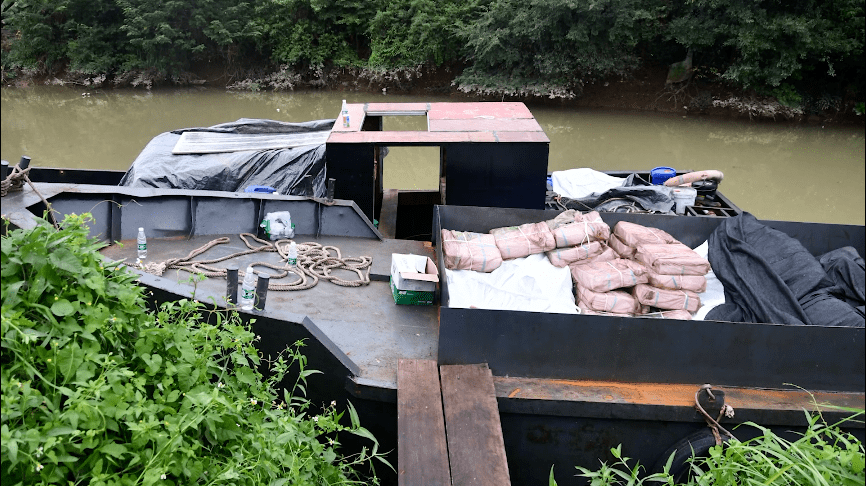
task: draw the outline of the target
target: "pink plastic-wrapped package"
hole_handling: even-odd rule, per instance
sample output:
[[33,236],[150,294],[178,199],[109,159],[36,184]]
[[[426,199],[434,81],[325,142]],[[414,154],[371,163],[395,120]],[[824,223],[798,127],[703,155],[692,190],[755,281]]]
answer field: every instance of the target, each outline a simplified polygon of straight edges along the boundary
[[556,248],[555,240],[546,223],[529,223],[518,226],[506,227],[493,229],[489,232],[494,238],[503,259],[521,258],[533,254],[545,252]]
[[650,228],[637,224],[624,221],[620,221],[614,227],[613,232],[625,245],[636,249],[641,244],[649,243],[656,244],[664,244],[679,243],[679,241],[665,231],[655,228]]
[[608,246],[614,250],[620,258],[629,259],[633,258],[635,252],[635,248],[629,246],[622,242],[616,234],[611,234],[608,240]]
[[637,314],[631,313],[624,313],[602,312],[591,309],[590,305],[582,301],[578,300],[577,304],[581,311],[581,315],[603,315],[615,317],[633,317]]
[[703,293],[706,289],[707,281],[705,276],[701,275],[664,275],[658,274],[650,270],[647,274],[649,284],[655,287],[659,288],[677,290],[688,290],[697,293]]
[[597,312],[604,312],[633,315],[639,313],[641,308],[634,296],[627,292],[618,290],[607,292],[595,292],[577,284],[578,296],[578,302],[583,303],[586,307],[579,305],[582,310],[586,309]]
[[443,246],[444,262],[447,269],[456,270],[472,270],[480,272],[490,272],[502,265],[502,257],[492,235],[468,232],[454,231],[443,229],[441,233],[441,241]]
[[566,224],[570,224],[576,221],[575,214],[580,214],[579,212],[573,209],[569,209],[564,211],[560,213],[554,218],[545,222],[551,231],[557,228]]
[[661,309],[672,310],[685,310],[691,312],[696,312],[700,307],[700,298],[696,293],[685,290],[677,290],[661,289],[645,284],[640,284],[635,286],[632,292],[637,301],[641,304]]
[[594,211],[584,214],[570,210],[562,213],[552,220],[544,222],[550,229],[554,236],[557,248],[563,248],[587,243],[595,240],[607,241],[610,234],[610,227],[603,221],[598,213]]
[[572,279],[574,279],[574,267],[590,263],[602,262],[615,260],[619,258],[616,253],[609,247],[602,245],[603,250],[599,255],[592,256],[587,259],[578,261],[568,264],[568,265],[572,272]]
[[666,319],[691,320],[693,318],[692,314],[685,310],[664,310],[656,312],[648,312],[643,315],[646,317]]
[[691,249],[680,243],[675,244],[642,244],[638,246],[634,258],[642,263],[655,273],[663,275],[706,275],[710,269],[710,263]]
[[555,266],[561,268],[569,265],[573,263],[581,262],[600,255],[608,248],[603,243],[598,241],[595,241],[577,246],[565,248],[559,248],[546,252],[551,263]]
[[647,282],[646,268],[638,262],[624,259],[615,259],[608,261],[594,261],[582,264],[570,266],[573,279],[580,287],[597,292],[605,292],[624,287],[631,287],[638,284]]

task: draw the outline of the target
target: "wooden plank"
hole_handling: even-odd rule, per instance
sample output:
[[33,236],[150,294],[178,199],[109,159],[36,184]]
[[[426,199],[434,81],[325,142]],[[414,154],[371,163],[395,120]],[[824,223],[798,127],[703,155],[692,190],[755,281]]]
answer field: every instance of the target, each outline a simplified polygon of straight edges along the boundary
[[397,377],[398,413],[398,485],[412,486],[433,485],[451,486],[446,439],[438,370],[436,360],[410,359],[399,359]]
[[383,237],[389,239],[395,239],[396,231],[398,204],[398,199],[399,191],[396,189],[386,189],[383,193],[383,199],[381,208],[378,228]]
[[499,414],[491,372],[485,363],[480,365],[446,365],[440,367],[441,382],[452,482],[453,486],[509,486],[510,481]]
[[309,145],[320,145],[326,142],[330,132],[326,131],[317,131],[315,132],[308,132],[273,134],[245,134],[202,132],[184,132],[179,139],[172,151],[173,155],[190,154],[222,153],[255,150],[265,150],[287,148]]

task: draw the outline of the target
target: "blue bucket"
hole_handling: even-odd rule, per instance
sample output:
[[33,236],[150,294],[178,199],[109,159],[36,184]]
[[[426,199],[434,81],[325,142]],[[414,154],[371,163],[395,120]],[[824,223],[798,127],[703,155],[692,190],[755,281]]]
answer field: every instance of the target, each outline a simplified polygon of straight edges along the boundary
[[244,191],[246,193],[272,193],[276,192],[276,189],[268,186],[256,185],[252,185],[246,187]]
[[657,167],[652,169],[650,173],[651,183],[654,185],[662,185],[667,180],[676,175],[676,170],[670,167]]

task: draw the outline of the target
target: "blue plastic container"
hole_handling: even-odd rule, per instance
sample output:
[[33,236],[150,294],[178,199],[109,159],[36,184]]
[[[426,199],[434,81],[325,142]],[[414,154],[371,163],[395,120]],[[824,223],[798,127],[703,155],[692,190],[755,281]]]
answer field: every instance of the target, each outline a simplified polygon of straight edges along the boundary
[[268,186],[255,185],[251,185],[246,187],[244,191],[246,193],[272,193],[276,192],[276,189]]
[[676,175],[676,170],[670,167],[657,167],[652,169],[650,173],[651,183],[655,185],[662,185],[667,180]]

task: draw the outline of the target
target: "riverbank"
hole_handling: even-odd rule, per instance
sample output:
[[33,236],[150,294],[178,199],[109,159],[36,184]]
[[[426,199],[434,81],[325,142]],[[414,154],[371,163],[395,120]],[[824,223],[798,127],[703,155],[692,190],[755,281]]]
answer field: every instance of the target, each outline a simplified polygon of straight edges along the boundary
[[582,93],[565,93],[562,97],[506,96],[466,92],[453,81],[463,70],[462,65],[448,64],[437,68],[429,66],[379,71],[360,68],[338,68],[297,72],[284,68],[269,72],[262,69],[232,70],[214,63],[202,63],[193,67],[193,71],[170,77],[155,71],[134,71],[115,76],[82,74],[67,72],[54,76],[35,75],[27,72],[4,73],[3,86],[65,85],[76,86],[88,91],[97,89],[130,88],[146,90],[184,86],[202,86],[222,88],[232,91],[292,91],[298,89],[314,89],[394,94],[447,96],[457,101],[479,100],[490,101],[521,101],[533,105],[666,113],[687,116],[705,116],[767,122],[800,123],[826,125],[864,126],[865,115],[856,111],[853,97],[826,96],[804,99],[796,105],[782,103],[775,98],[696,76],[683,83],[666,84],[668,69],[666,65],[646,65],[623,77],[613,77],[583,86]]

